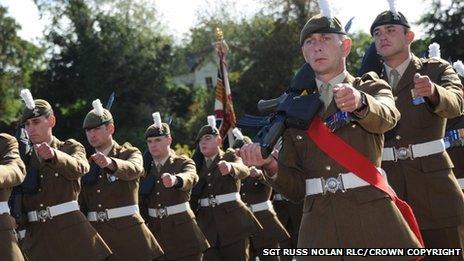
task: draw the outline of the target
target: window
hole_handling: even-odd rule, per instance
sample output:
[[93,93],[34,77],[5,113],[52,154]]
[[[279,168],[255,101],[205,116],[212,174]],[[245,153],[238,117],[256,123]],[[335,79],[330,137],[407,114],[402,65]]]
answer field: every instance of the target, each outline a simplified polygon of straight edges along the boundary
[[206,85],[208,89],[213,89],[213,84],[212,77],[205,77],[205,79]]

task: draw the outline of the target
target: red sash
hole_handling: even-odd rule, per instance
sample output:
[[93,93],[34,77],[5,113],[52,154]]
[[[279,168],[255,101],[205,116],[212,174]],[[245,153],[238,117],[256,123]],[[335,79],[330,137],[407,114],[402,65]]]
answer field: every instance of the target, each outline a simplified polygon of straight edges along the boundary
[[364,156],[336,135],[331,132],[323,123],[320,117],[317,114],[313,119],[310,126],[307,131],[308,135],[317,146],[320,149],[345,168],[373,186],[388,194],[402,214],[409,226],[420,242],[422,246],[424,246],[419,227],[411,208],[406,202],[399,199],[393,189],[391,188],[375,166]]

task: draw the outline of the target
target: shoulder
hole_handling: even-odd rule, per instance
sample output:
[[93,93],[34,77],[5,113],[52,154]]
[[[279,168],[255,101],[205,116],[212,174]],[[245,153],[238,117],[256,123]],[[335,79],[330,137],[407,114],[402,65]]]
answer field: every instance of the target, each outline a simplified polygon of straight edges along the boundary
[[375,89],[380,90],[378,89],[390,88],[387,82],[380,78],[378,74],[375,72],[371,71],[364,74],[360,77],[356,77],[354,81],[353,82],[353,87],[360,89],[365,91],[369,89],[372,91]]
[[124,144],[120,146],[120,149],[124,151],[136,152],[140,152],[140,150],[139,149],[128,142],[125,142]]
[[81,143],[74,139],[68,139],[63,142],[58,140],[58,143],[61,144],[61,147],[74,147],[78,146],[83,147],[83,145]]
[[171,156],[175,162],[186,163],[194,163],[192,159],[186,155],[182,154],[183,155],[178,155],[174,153],[175,154],[171,154]]

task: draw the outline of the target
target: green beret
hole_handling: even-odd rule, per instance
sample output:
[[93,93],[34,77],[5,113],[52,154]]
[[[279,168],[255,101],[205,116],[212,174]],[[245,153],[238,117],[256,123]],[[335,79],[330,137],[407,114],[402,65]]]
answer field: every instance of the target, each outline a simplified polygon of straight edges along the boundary
[[161,127],[156,127],[155,124],[150,125],[146,130],[145,133],[145,138],[153,137],[164,136],[170,135],[170,128],[168,124],[167,123],[163,123],[162,122]]
[[240,148],[244,145],[247,144],[251,144],[252,142],[252,140],[247,136],[243,136],[243,140],[237,139],[235,140],[233,145],[232,147],[233,149]]
[[400,12],[399,11],[397,15],[390,11],[384,11],[377,16],[370,28],[370,32],[372,36],[373,34],[374,29],[378,26],[389,24],[395,24],[402,25],[408,28],[410,28],[410,26],[407,20],[404,15]]
[[53,112],[51,105],[46,101],[42,99],[38,99],[34,100],[35,105],[34,109],[30,109],[26,107],[24,109],[22,113],[21,120],[21,124],[23,124],[29,119],[41,116],[49,116],[54,113]]
[[103,115],[97,115],[96,110],[92,109],[86,116],[83,123],[83,129],[92,129],[100,126],[104,124],[106,124],[113,123],[113,119],[112,115],[107,109],[103,109]]
[[346,34],[343,27],[338,19],[334,17],[330,19],[320,14],[315,16],[314,16],[308,20],[301,31],[300,36],[300,45],[302,46],[306,38],[310,35],[316,33],[327,33]]
[[219,135],[219,131],[216,127],[212,127],[209,125],[204,125],[200,130],[196,138],[197,143],[204,135],[208,134],[215,135]]

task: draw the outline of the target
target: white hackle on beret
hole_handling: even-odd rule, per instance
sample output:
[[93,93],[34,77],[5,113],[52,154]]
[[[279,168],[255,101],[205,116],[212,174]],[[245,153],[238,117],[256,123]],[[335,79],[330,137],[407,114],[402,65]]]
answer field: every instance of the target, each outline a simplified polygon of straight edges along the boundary
[[93,109],[94,107],[95,113],[99,116],[103,116],[104,112],[103,106],[100,100],[98,99],[97,99],[92,102]]
[[234,128],[232,131],[234,136],[237,140],[243,140],[244,138],[243,134],[242,133],[238,128]]
[[441,58],[440,45],[438,43],[434,42],[428,46],[429,52],[429,58]]
[[318,0],[319,7],[321,12],[321,15],[330,19],[334,18],[333,17],[331,7],[329,0]]
[[31,110],[35,108],[35,103],[31,93],[29,89],[23,89],[20,91],[20,95],[23,100],[24,101],[27,108]]
[[207,119],[208,125],[212,127],[212,128],[216,128],[216,119],[214,115],[210,115],[206,117],[208,118]]
[[388,0],[389,8],[392,13],[396,15],[398,15],[398,12],[396,6],[396,0]]
[[159,112],[156,112],[152,114],[153,121],[156,128],[160,128],[162,126],[161,117]]
[[462,61],[461,60],[457,60],[457,61],[453,63],[453,66],[454,68],[461,77],[464,77],[464,65]]

